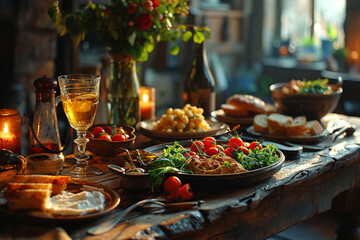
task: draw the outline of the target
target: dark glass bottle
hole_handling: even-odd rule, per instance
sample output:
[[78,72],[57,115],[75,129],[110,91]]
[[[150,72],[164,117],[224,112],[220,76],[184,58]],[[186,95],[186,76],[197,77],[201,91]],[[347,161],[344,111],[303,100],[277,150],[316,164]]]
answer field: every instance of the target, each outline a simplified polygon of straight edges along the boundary
[[[55,151],[60,151],[60,141],[56,111],[55,96],[55,87],[57,86],[57,82],[54,78],[49,78],[46,76],[42,76],[44,77],[39,78],[34,81],[34,85],[36,89],[36,103],[33,120],[33,129],[39,141],[48,148]],[[30,139],[29,154],[46,153],[46,152],[39,144],[33,135],[30,132]]]
[[209,69],[205,47],[204,42],[200,44],[196,44],[195,48],[195,52],[191,67],[189,72],[184,81],[183,100],[184,105],[188,103],[193,106],[200,107],[204,109],[204,116],[209,117],[211,112],[215,110],[215,98],[216,98],[214,89],[215,87],[215,82],[213,77]]

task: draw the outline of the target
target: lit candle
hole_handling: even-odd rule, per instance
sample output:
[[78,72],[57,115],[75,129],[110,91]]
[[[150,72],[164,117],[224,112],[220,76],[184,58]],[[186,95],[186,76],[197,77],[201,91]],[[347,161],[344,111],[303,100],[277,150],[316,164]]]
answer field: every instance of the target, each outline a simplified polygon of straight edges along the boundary
[[140,95],[140,104],[139,102],[141,115],[141,120],[146,120],[155,118],[155,90],[154,88],[146,87],[140,87],[140,91],[139,89]]
[[15,153],[20,154],[21,154],[21,118],[18,110],[14,109],[0,109],[0,149],[6,149],[10,150]]

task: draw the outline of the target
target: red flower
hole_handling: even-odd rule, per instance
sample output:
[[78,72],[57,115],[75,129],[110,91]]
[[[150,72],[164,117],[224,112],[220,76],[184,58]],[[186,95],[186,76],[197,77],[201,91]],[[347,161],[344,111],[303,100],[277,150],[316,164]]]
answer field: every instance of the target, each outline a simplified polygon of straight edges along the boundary
[[160,3],[159,0],[150,0],[152,1],[154,10],[158,9],[156,8],[159,7]]
[[136,24],[140,30],[145,30],[152,26],[153,19],[152,15],[148,14],[141,14],[136,20]]
[[138,6],[134,3],[132,4],[130,4],[127,9],[127,12],[130,14],[134,13],[137,7]]

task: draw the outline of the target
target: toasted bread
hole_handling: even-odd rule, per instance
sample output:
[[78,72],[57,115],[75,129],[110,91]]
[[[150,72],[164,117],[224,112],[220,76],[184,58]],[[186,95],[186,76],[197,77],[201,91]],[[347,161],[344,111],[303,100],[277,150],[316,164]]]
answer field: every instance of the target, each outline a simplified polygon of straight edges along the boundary
[[52,185],[52,195],[62,194],[60,193],[65,189],[71,178],[70,176],[63,176],[43,175],[16,175],[14,181],[20,183],[51,183]]
[[265,102],[259,98],[256,97],[251,95],[241,94],[234,94],[227,99],[226,103],[237,107],[237,108],[246,110],[250,112],[261,114],[261,113],[265,113]]
[[221,107],[224,112],[226,116],[235,117],[246,117],[250,115],[248,110],[242,109],[236,106],[229,104],[222,104]]
[[269,115],[267,119],[268,125],[268,133],[274,135],[286,135],[286,130],[288,125],[292,122],[293,118],[291,116],[287,116],[282,114],[277,113],[273,113]]
[[43,189],[47,190],[52,191],[52,184],[48,183],[9,183],[7,188],[7,192],[12,191],[18,190],[33,189]]
[[297,116],[299,117],[295,117],[292,121],[286,128],[286,135],[289,136],[302,136],[306,135],[307,130],[308,130],[306,126],[307,120],[305,116]]
[[255,132],[260,133],[267,133],[268,129],[267,115],[265,114],[256,114],[253,120],[253,127]]
[[323,126],[320,124],[318,120],[310,120],[312,121],[308,121],[306,125],[307,131],[308,129],[308,134],[311,135],[316,135],[321,134],[324,130]]
[[22,210],[35,210],[46,211],[48,207],[49,203],[50,195],[51,193],[49,189],[25,189],[23,190],[15,190],[7,192],[5,196],[8,202],[8,208],[13,211]]

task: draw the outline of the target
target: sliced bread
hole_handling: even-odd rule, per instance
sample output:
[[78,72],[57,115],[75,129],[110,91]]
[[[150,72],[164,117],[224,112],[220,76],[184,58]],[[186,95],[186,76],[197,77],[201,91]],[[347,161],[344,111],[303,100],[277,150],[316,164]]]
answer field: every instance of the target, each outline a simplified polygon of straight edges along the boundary
[[51,183],[52,185],[52,195],[62,194],[63,189],[64,191],[71,178],[70,176],[63,176],[43,175],[16,175],[14,181],[18,183]]
[[285,115],[277,113],[272,113],[267,117],[268,127],[268,133],[274,135],[286,135],[287,127],[292,122],[293,118],[290,116]]
[[286,135],[289,136],[303,136],[305,135],[307,131],[307,127],[306,126],[307,120],[305,116],[297,116],[299,117],[295,117],[287,127],[286,130]]
[[15,190],[6,192],[5,197],[7,199],[8,203],[8,208],[13,211],[22,210],[35,210],[46,211],[49,205],[49,203],[51,192],[49,189],[24,189],[22,190]]
[[308,132],[306,132],[310,135],[316,135],[321,134],[324,130],[323,126],[322,126],[318,120],[310,120],[312,121],[308,121],[306,125],[306,128]]
[[235,117],[246,117],[250,115],[249,111],[243,108],[235,106],[236,105],[226,104],[222,104],[221,107],[224,112],[226,116]]
[[253,120],[253,127],[255,132],[260,133],[267,133],[268,129],[267,115],[265,114],[256,114]]

